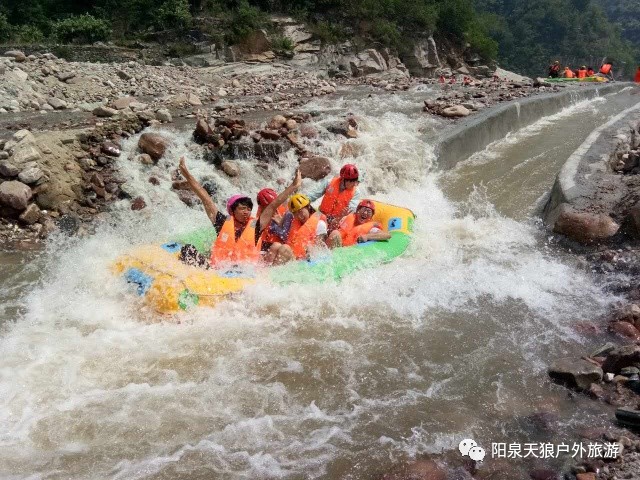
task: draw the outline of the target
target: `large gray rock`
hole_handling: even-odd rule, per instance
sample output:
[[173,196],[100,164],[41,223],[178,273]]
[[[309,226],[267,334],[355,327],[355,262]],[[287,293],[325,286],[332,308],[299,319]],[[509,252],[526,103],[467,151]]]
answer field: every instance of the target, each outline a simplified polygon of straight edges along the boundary
[[376,49],[369,49],[356,55],[349,60],[349,67],[353,76],[355,77],[383,72],[388,69],[388,65],[382,55]]
[[54,97],[47,99],[47,103],[56,110],[62,110],[67,108],[67,102],[63,100]]
[[13,163],[19,166],[25,165],[26,163],[41,160],[41,155],[39,151],[35,146],[28,144],[23,144],[22,142],[14,148],[14,153],[12,159]]
[[10,162],[5,160],[0,162],[0,175],[10,178],[15,177],[20,173],[20,169]]
[[603,370],[599,367],[583,359],[567,358],[556,360],[548,371],[549,375],[555,382],[566,385],[571,388],[576,388],[580,390],[587,390],[592,383],[596,383],[601,381],[603,377]]
[[19,173],[18,178],[22,183],[29,185],[37,183],[44,175],[44,173],[39,167],[33,166],[34,167],[27,168],[23,170]]
[[472,112],[465,107],[461,105],[450,106],[442,110],[442,116],[450,118],[466,117]]
[[0,203],[11,207],[17,210],[22,211],[26,209],[29,201],[32,197],[32,192],[30,188],[22,182],[16,181],[7,181],[0,184]]
[[118,112],[117,110],[101,105],[94,109],[92,113],[96,116],[106,118],[111,117],[117,114]]
[[439,58],[435,41],[431,35],[428,38],[417,41],[409,51],[401,55],[402,61],[411,74],[417,76],[433,76],[437,68],[443,67]]

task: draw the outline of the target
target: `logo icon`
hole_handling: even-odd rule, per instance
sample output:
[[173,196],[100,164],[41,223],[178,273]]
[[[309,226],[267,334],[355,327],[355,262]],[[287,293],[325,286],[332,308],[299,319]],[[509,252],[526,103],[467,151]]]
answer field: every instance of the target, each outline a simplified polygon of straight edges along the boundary
[[482,462],[486,454],[483,448],[478,446],[476,442],[472,439],[463,439],[459,444],[459,449],[460,453],[464,456],[469,456],[472,460]]

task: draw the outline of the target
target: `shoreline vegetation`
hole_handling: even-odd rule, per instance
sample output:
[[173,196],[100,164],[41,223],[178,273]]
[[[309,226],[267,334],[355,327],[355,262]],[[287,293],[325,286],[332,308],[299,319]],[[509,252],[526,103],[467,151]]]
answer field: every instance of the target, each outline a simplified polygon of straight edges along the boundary
[[63,0],[32,0],[26,1],[8,0],[0,9],[0,42],[7,45],[112,43],[117,46],[130,47],[153,42],[163,46],[167,55],[176,57],[197,54],[204,45],[221,51],[244,43],[259,31],[265,31],[276,54],[286,58],[294,52],[296,45],[274,18],[288,16],[304,26],[324,46],[352,43],[358,51],[368,48],[388,48],[401,59],[424,38],[433,37],[439,42],[448,42],[460,49],[468,49],[484,63],[499,62],[504,68],[534,77],[543,75],[548,64],[556,59],[574,69],[583,64],[593,65],[596,70],[605,58],[614,62],[614,72],[627,78],[632,76],[637,66],[640,37],[625,15],[640,13],[640,7],[633,7],[628,0],[612,0],[604,4],[599,0],[542,0],[535,2],[506,2],[490,0],[387,0],[376,2],[357,0],[345,3],[335,0],[298,0],[291,2],[248,0],[105,0],[76,3]]

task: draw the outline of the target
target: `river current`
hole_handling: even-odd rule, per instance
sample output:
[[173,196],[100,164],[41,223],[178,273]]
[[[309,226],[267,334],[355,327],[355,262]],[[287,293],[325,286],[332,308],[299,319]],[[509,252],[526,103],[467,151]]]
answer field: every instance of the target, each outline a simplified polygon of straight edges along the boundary
[[[357,272],[340,282],[282,286],[260,283],[210,309],[194,309],[171,318],[158,315],[143,305],[123,281],[110,273],[112,261],[135,245],[158,242],[208,223],[203,211],[186,207],[171,190],[171,171],[184,154],[194,175],[210,177],[218,185],[217,202],[238,191],[255,193],[264,186],[276,187],[276,178],[291,178],[297,160],[290,154],[265,171],[244,160],[237,183],[213,169],[190,150],[190,131],[161,130],[174,144],[159,165],[150,169],[127,159],[137,143],[137,136],[125,142],[119,168],[149,205],[141,212],[131,212],[127,199],[114,204],[112,217],[99,226],[95,235],[82,238],[53,237],[36,256],[1,253],[3,304],[0,310],[0,475],[4,479],[231,479],[376,478],[396,464],[429,453],[456,453],[460,439],[473,438],[488,451],[492,442],[556,442],[571,438],[572,428],[607,422],[609,414],[551,384],[545,370],[555,357],[583,355],[592,345],[572,325],[599,316],[615,298],[603,293],[592,277],[555,246],[538,220],[537,211],[562,164],[592,130],[637,99],[625,92],[578,103],[507,137],[445,172],[439,168],[435,148],[437,137],[451,125],[421,112],[419,99],[430,91],[369,97],[344,94],[316,100],[304,108],[317,113],[312,122],[319,129],[350,111],[359,118],[358,158],[339,160],[343,140],[321,135],[314,151],[332,158],[336,167],[353,160],[364,173],[361,187],[370,197],[409,207],[417,214],[414,239],[405,255],[377,269]],[[554,432],[535,430],[532,419],[549,413],[560,420]],[[147,181],[151,174],[161,181],[157,187]]]

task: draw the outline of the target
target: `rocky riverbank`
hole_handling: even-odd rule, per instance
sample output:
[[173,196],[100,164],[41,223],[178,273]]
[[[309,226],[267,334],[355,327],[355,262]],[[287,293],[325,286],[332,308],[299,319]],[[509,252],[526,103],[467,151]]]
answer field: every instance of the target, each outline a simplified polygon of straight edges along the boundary
[[[130,198],[137,209],[144,203],[117,171],[115,159],[119,156],[121,141],[149,127],[177,122],[195,125],[193,149],[231,177],[237,174],[233,158],[253,158],[265,168],[287,150],[293,148],[310,178],[319,178],[319,171],[327,172],[328,160],[314,154],[314,139],[319,133],[308,113],[295,112],[308,100],[319,96],[344,93],[355,87],[364,88],[373,96],[428,87],[438,95],[424,102],[425,113],[454,118],[464,117],[503,102],[561,88],[536,85],[529,79],[499,70],[489,73],[489,78],[477,78],[442,70],[439,78],[411,77],[396,58],[394,68],[366,75],[356,68],[357,76],[339,75],[330,80],[319,71],[301,70],[285,64],[239,63],[213,67],[197,68],[181,65],[150,66],[134,61],[115,63],[68,62],[50,53],[25,54],[20,51],[7,51],[0,59],[0,124],[7,128],[0,136],[0,235],[4,248],[32,246],[58,227],[70,234],[89,232],[94,216],[108,214],[108,205],[115,199]],[[135,160],[151,165],[157,163],[167,146],[167,141],[154,134],[144,134],[140,144],[140,154]],[[347,139],[357,137],[357,119],[352,116],[320,133]],[[344,143],[341,158],[358,156],[352,145]],[[183,189],[177,187],[186,203],[196,203]]]

